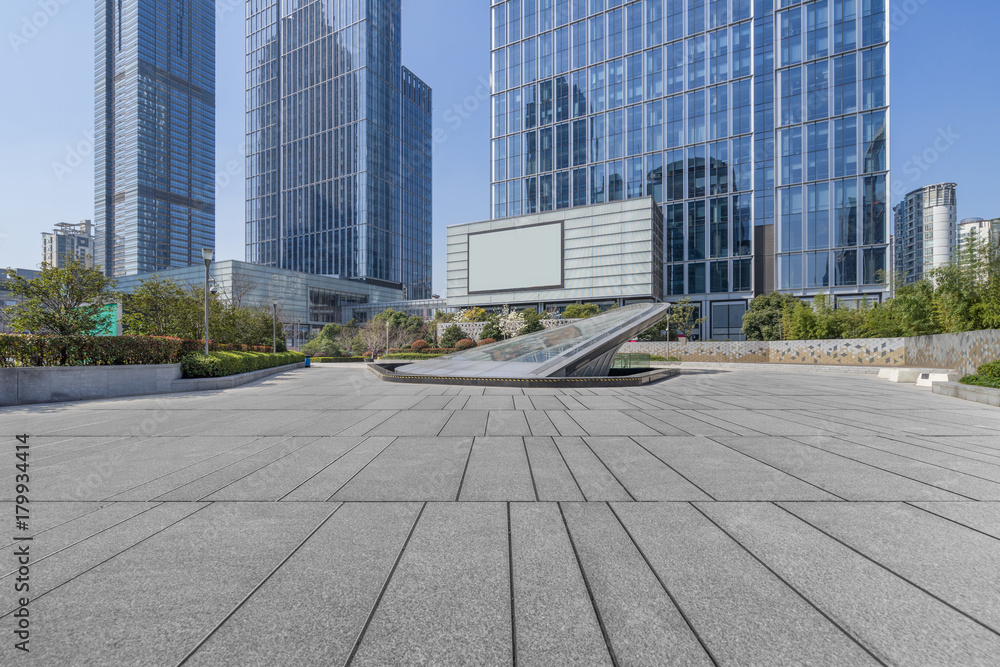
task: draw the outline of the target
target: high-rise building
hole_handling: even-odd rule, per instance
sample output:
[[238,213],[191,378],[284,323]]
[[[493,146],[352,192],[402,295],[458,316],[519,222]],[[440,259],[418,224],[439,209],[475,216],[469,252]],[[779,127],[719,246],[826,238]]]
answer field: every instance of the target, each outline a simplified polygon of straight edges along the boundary
[[52,232],[42,232],[43,257],[42,262],[54,268],[61,268],[66,261],[78,260],[88,267],[93,266],[94,235],[91,220],[83,220],[78,223],[57,223]]
[[404,289],[408,298],[423,299],[431,297],[431,89],[400,64],[401,14],[398,0],[362,3],[355,0],[301,0],[294,2],[252,0],[247,3],[247,170],[246,261],[314,274],[333,275]]
[[960,249],[964,247],[970,237],[974,235],[982,242],[990,241],[1000,248],[1000,218],[996,218],[989,220],[981,218],[969,218],[961,221],[958,226],[958,240]]
[[781,290],[806,297],[820,293],[881,298],[888,251],[887,203],[889,108],[888,68],[889,34],[884,0],[634,0],[492,0],[492,219],[520,216],[640,197],[651,197],[663,208],[663,288],[668,301],[688,295],[697,303],[719,308],[718,319],[707,307],[704,314],[726,329],[753,295]]
[[215,247],[215,6],[211,0],[96,0],[95,247],[94,260],[109,276],[118,277],[201,263],[201,249]]
[[928,277],[932,270],[950,263],[958,242],[957,207],[957,186],[953,182],[922,187],[909,193],[894,209],[894,269],[898,280],[903,284],[911,284]]

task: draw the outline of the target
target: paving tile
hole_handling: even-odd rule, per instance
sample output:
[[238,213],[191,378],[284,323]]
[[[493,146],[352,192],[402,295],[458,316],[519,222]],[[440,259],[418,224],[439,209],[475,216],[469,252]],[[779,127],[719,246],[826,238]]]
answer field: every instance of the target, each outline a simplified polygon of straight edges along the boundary
[[32,602],[38,617],[33,625],[32,657],[41,664],[91,664],[105,662],[112,653],[118,664],[175,664],[285,558],[332,510],[326,505],[241,504],[206,508],[43,597]]
[[783,438],[775,437],[743,438],[731,437],[717,437],[717,441],[745,454],[816,486],[846,500],[856,501],[863,500],[962,500],[961,496],[891,473]]
[[798,437],[794,440],[922,482],[970,498],[980,500],[1000,500],[1000,483],[986,480],[939,466],[912,459],[879,449],[846,441],[838,437],[824,436],[820,437]]
[[491,436],[524,436],[532,434],[523,412],[518,410],[509,411],[505,410],[496,410],[489,412],[486,435]]
[[366,435],[379,436],[437,436],[449,419],[450,413],[442,411],[403,411],[396,414],[369,431]]
[[911,504],[923,509],[994,537],[1000,540],[1000,502],[912,502]]
[[450,418],[440,432],[440,436],[482,436],[486,434],[487,421],[489,417],[489,411],[483,410],[457,410],[449,414]]
[[634,411],[628,411],[629,415],[648,424],[650,418],[665,425],[663,429],[653,423],[652,426],[658,435],[731,436],[736,433],[732,424],[726,423],[727,428],[712,424],[700,418],[700,413],[691,411],[671,410],[645,410],[640,412]]
[[583,501],[584,497],[558,449],[550,437],[525,437],[525,445],[538,497],[542,501]]
[[476,410],[514,410],[513,396],[498,396],[494,395],[486,396],[481,396],[471,395],[463,409]]
[[1000,637],[881,567],[873,563],[774,505],[755,503],[698,503],[699,508],[790,585],[887,664],[915,665],[939,667],[943,665],[993,665],[1000,650]]
[[443,501],[456,499],[469,456],[473,437],[451,437],[421,438],[399,437],[333,495],[333,500],[358,501]]
[[546,410],[545,413],[553,425],[557,430],[561,436],[573,436],[588,435],[586,431],[574,420],[568,414],[565,410],[561,411],[555,410]]
[[561,402],[557,396],[551,395],[537,395],[533,393],[528,396],[535,410],[566,410],[566,406]]
[[580,425],[588,435],[601,436],[659,435],[658,431],[632,418],[623,412],[615,410],[604,410],[600,411],[588,410],[572,410],[565,413]]
[[459,501],[530,501],[536,499],[533,482],[522,437],[476,437],[473,446],[459,497]]
[[621,503],[613,505],[616,513],[719,664],[776,665],[878,665],[876,661],[857,644],[690,505],[682,504]]
[[514,409],[522,411],[535,409],[529,397],[521,395],[516,395],[513,397]]
[[555,437],[554,441],[587,501],[628,500],[633,499],[626,489],[618,482],[607,468],[582,439],[577,437]]
[[361,471],[394,441],[394,437],[367,437],[359,444],[347,451],[342,456],[286,494],[279,500],[288,501],[326,501]]
[[618,480],[637,501],[713,500],[714,499],[629,438],[621,437],[610,438],[592,437],[585,437],[584,440]]
[[[871,447],[917,460],[993,481],[1000,482],[1000,462],[994,463],[975,459],[965,455],[957,455],[953,452],[943,451],[935,448],[932,444],[916,440],[911,444],[884,437],[872,437],[864,438],[850,437],[846,439]],[[977,456],[973,452],[970,456]]]
[[792,476],[705,437],[637,437],[633,439],[655,456],[670,466],[716,500],[737,501],[756,501],[781,499],[794,500],[837,500],[837,497]]
[[564,503],[563,508],[566,522],[586,578],[618,665],[712,665],[711,660],[610,509],[604,503]]
[[548,417],[545,412],[536,410],[529,410],[524,412],[530,431],[532,436],[552,436],[559,435],[558,430]]
[[505,505],[498,503],[430,503],[426,507],[361,643],[352,665],[396,665],[420,663],[430,665],[491,665],[512,664],[513,660],[507,514]]
[[553,503],[512,503],[510,507],[511,555],[516,636],[516,662],[523,667],[561,665],[612,665],[611,659],[558,506]]
[[875,560],[889,569],[978,620],[1000,634],[1000,607],[996,603],[1000,596],[1000,541],[905,504],[889,503],[850,503],[828,504],[782,503],[782,507]]
[[231,665],[235,666],[289,664],[312,665],[344,665],[421,509],[419,504],[393,503],[349,503],[343,505],[291,558],[192,655],[188,665]]

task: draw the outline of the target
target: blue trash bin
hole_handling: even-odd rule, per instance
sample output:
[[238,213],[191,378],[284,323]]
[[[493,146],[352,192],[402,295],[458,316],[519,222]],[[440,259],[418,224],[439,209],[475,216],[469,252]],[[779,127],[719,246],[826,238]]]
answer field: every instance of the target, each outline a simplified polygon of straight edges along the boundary
[[305,368],[309,368],[311,364],[311,357],[307,355],[304,360],[304,366]]

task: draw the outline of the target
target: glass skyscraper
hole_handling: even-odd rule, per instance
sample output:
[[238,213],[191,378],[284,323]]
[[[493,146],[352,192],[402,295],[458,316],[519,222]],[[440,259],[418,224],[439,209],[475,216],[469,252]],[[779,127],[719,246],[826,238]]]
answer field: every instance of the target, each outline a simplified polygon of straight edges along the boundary
[[405,287],[409,299],[431,297],[431,89],[400,64],[401,14],[397,0],[249,0],[247,7],[247,168],[246,259],[250,262],[311,273],[364,280],[384,286]]
[[95,7],[96,46],[95,203],[96,246],[93,259],[109,276],[118,277],[201,263],[201,248],[215,248],[215,4],[209,0],[97,0]]
[[804,295],[826,292],[843,295],[880,294],[887,258],[888,27],[884,0],[496,0],[492,4],[492,215],[494,219],[637,197],[653,197],[664,213],[664,293],[671,298],[687,295],[712,307],[711,328],[726,336],[752,295],[778,290]]

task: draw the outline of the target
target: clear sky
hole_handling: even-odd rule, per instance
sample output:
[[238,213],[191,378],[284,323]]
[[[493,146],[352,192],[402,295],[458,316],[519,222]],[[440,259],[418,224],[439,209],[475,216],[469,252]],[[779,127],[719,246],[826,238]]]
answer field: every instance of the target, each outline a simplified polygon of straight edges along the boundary
[[[5,0],[0,6],[0,92],[0,267],[36,268],[41,259],[41,231],[49,231],[55,222],[93,218],[93,155],[94,82],[93,0]],[[893,0],[891,42],[891,161],[894,204],[907,192],[923,185],[949,181],[958,183],[959,217],[1000,217],[1000,58],[996,50],[996,35],[1000,26],[1000,3],[990,0]],[[434,88],[434,129],[440,131],[434,154],[434,289],[444,295],[444,232],[447,225],[489,218],[489,0],[403,0],[403,63]],[[244,3],[240,0],[217,0],[217,217],[217,258],[244,259],[243,155],[244,119]]]

